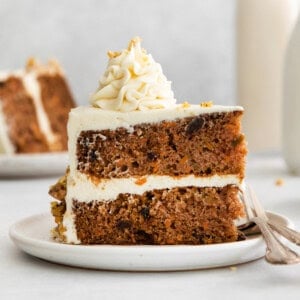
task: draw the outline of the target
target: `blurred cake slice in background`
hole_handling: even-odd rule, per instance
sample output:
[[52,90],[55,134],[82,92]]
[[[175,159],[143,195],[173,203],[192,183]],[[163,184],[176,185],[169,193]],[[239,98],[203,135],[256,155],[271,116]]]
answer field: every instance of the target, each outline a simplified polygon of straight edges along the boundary
[[66,129],[68,114],[71,108],[76,107],[61,66],[56,61],[52,60],[45,64],[41,64],[34,59],[29,59],[25,69],[21,70],[6,72],[0,72],[0,154],[36,153],[43,152],[63,151],[67,150],[67,136]]

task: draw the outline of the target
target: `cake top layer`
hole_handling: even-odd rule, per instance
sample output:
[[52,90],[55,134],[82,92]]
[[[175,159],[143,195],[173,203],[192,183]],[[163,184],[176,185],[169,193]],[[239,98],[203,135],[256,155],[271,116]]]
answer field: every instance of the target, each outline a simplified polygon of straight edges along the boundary
[[42,75],[43,74],[63,74],[63,72],[62,68],[57,60],[53,59],[50,59],[47,63],[43,64],[35,58],[30,58],[27,60],[26,67],[26,71],[29,72],[36,72]]
[[107,110],[120,111],[125,112],[137,110],[144,110],[165,108],[169,108],[175,105],[176,101],[171,87],[171,83],[164,75],[160,64],[154,61],[151,55],[141,48],[141,39],[137,37],[131,40],[127,48],[119,52],[108,51],[109,60],[106,71],[100,80],[98,89],[91,97],[90,101],[93,106]]
[[54,75],[58,74],[59,75],[64,76],[64,74],[63,70],[58,61],[54,59],[50,59],[47,63],[43,64],[41,62],[34,58],[29,58],[27,61],[24,69],[12,70],[14,71],[4,70],[0,71],[0,81],[4,81],[6,80],[10,77],[14,77],[23,78],[27,75],[41,76],[46,75]]

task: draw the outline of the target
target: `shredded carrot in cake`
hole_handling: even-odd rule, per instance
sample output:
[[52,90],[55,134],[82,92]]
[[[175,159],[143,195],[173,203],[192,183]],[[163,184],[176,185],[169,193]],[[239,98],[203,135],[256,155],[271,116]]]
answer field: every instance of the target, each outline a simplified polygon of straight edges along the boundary
[[148,180],[144,177],[140,178],[135,181],[135,184],[140,185],[142,185],[146,183],[147,181]]

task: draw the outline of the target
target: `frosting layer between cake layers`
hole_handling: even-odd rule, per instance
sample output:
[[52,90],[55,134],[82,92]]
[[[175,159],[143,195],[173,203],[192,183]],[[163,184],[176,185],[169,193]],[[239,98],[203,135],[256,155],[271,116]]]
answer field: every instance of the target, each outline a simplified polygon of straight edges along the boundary
[[14,153],[14,146],[12,142],[10,140],[8,133],[8,126],[7,126],[4,114],[2,107],[2,103],[0,101],[0,153],[5,153],[10,154]]

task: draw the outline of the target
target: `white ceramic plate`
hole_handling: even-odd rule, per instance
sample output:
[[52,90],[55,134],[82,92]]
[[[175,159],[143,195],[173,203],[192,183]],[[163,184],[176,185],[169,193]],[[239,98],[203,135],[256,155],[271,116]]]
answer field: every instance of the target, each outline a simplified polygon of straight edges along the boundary
[[[187,245],[165,246],[151,246],[147,245],[135,246],[93,245],[86,246],[82,245],[69,245],[57,243],[50,238],[50,230],[54,225],[51,217],[49,213],[32,216],[22,220],[13,225],[10,229],[10,236],[15,243],[22,251],[39,258],[56,263],[73,266],[87,268],[113,270],[140,271],[163,271],[186,270],[209,268],[234,265],[251,261],[262,257],[265,253],[265,243],[260,235],[249,237],[244,241],[210,245],[203,245],[193,246]],[[284,217],[273,213],[269,213],[269,217],[275,218],[283,224],[291,226],[290,221]]]
[[20,154],[10,155],[0,154],[0,177],[15,177],[36,176],[55,175],[64,173],[67,166],[68,156],[67,152],[58,152],[56,153],[50,153],[28,154]]

